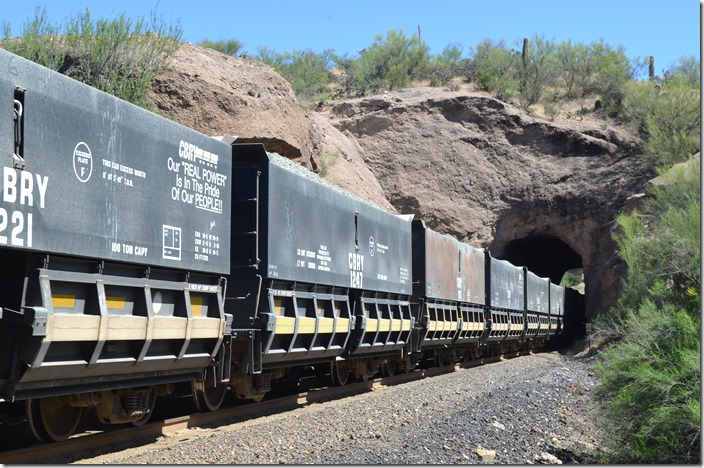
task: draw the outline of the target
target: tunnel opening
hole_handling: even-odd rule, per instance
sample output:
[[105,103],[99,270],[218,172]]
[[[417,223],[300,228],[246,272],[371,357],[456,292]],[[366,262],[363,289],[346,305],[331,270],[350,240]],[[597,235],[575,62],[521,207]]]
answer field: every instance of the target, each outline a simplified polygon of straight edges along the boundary
[[540,277],[549,277],[553,283],[560,284],[564,274],[569,270],[582,268],[582,257],[559,238],[547,236],[540,237],[530,237],[514,240],[507,245],[504,252],[505,259],[518,266],[525,266]]
[[565,326],[569,336],[573,338],[583,337],[589,330],[585,314],[584,299],[585,284],[577,285],[573,279],[576,276],[583,278],[583,261],[581,256],[567,244],[557,237],[549,236],[533,236],[514,240],[505,246],[503,258],[518,266],[524,266],[540,277],[546,277],[556,284],[561,284],[566,274],[572,275],[572,284],[564,283],[567,287]]

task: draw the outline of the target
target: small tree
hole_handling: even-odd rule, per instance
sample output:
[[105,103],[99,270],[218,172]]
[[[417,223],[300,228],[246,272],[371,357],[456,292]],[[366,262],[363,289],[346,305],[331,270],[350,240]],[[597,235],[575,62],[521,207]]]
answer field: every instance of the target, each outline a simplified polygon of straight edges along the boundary
[[591,59],[590,51],[589,47],[583,44],[574,44],[570,41],[560,43],[556,47],[555,55],[558,65],[558,78],[564,89],[564,96],[569,99],[584,97],[593,87],[591,84],[594,77],[595,65]]
[[601,95],[602,102],[608,113],[614,115],[618,114],[621,110],[622,101],[624,96],[624,85],[633,78],[634,69],[632,64],[625,53],[625,48],[621,46],[615,49],[601,41],[592,43],[591,49],[591,59],[594,63],[595,77],[593,84],[593,91]]
[[353,71],[354,79],[354,87],[358,92],[375,91],[383,87],[390,90],[408,85],[412,80],[426,76],[429,64],[429,47],[415,34],[408,38],[402,30],[392,30],[387,33],[386,38],[380,35],[375,36],[374,43],[361,52],[359,57],[354,63]]
[[557,64],[555,56],[555,52],[556,48],[553,42],[546,40],[545,38],[536,36],[532,41],[525,40],[519,69],[519,101],[522,107],[526,109],[539,101],[544,91],[547,87],[555,84]]
[[515,77],[516,58],[516,54],[508,50],[504,42],[494,43],[488,39],[479,43],[476,50],[473,54],[473,68],[476,81],[481,88],[489,92],[497,98],[503,101],[507,101],[514,96],[518,88],[518,83]]
[[463,49],[459,43],[451,43],[444,48],[441,55],[433,56],[430,60],[429,73],[431,86],[440,86],[449,85],[453,77],[457,76],[460,72],[460,68],[462,64],[461,56]]
[[664,165],[668,166],[685,160],[699,149],[701,120],[699,87],[692,87],[686,77],[675,76],[665,80],[658,93],[654,111],[645,116],[645,124],[648,137],[646,145],[647,156],[653,165]]

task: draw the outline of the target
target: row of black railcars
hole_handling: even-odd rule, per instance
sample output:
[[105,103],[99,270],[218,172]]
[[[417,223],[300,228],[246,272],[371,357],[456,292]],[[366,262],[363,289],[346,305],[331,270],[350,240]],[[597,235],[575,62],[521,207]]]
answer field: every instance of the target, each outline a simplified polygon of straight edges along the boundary
[[0,353],[0,420],[5,425],[28,424],[39,441],[61,441],[74,433],[86,411],[93,411],[101,422],[142,424],[149,418],[157,398],[188,388],[200,410],[216,410],[229,391],[240,398],[260,400],[279,379],[294,379],[303,370],[329,376],[335,384],[413,369],[421,360],[441,364],[534,348],[562,330],[566,289],[478,249],[427,228],[421,220],[388,213],[291,168],[256,144],[231,144],[231,139],[210,138],[4,51],[0,50],[0,146]]

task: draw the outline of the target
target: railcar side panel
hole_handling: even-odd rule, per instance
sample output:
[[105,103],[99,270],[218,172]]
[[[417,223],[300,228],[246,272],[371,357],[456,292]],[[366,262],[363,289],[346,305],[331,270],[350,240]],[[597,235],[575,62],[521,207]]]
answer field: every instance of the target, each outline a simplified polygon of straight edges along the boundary
[[127,262],[214,273],[229,272],[231,167],[230,148],[223,143],[0,49],[0,105],[4,110],[0,125],[0,246],[44,252]]
[[[259,215],[258,272],[264,278],[282,281],[291,281],[397,294],[411,294],[411,237],[409,221],[391,214],[272,162],[261,145],[250,145],[260,147],[247,157],[250,161],[244,162],[235,154],[235,176],[253,177],[251,171],[253,167],[259,171]],[[235,218],[233,224],[239,224]]]
[[485,303],[484,251],[463,243],[448,235],[444,235],[427,228],[422,220],[415,220],[413,224],[414,246],[418,261],[414,265],[415,280],[418,284],[417,295],[423,296],[434,299],[458,301],[481,305]]

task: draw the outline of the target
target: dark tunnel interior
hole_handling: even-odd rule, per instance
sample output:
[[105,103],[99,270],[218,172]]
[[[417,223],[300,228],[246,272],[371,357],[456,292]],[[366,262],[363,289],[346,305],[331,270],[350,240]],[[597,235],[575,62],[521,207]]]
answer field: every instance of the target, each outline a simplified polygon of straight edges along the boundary
[[583,268],[582,259],[574,250],[561,240],[555,237],[543,236],[539,237],[529,237],[515,240],[506,245],[503,258],[518,266],[525,266],[540,277],[549,277],[553,283],[559,284],[565,272],[574,268]]

